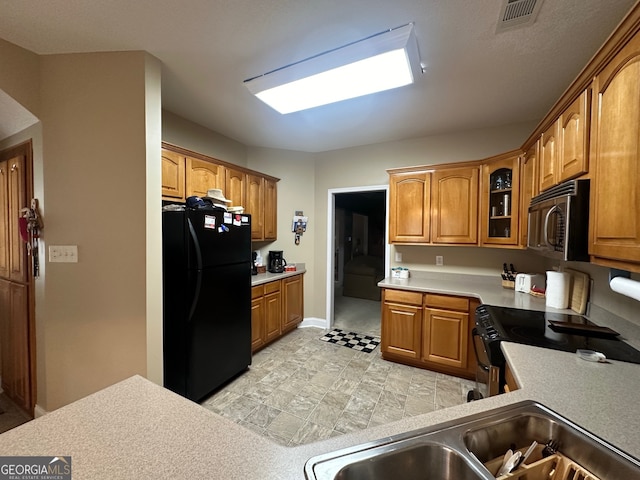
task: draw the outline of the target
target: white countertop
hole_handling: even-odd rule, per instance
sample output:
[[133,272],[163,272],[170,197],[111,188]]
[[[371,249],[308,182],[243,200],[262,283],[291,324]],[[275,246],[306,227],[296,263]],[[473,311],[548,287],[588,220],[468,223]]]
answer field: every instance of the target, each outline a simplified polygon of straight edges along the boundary
[[[304,479],[303,466],[311,456],[428,426],[525,400],[536,400],[636,457],[640,458],[640,403],[637,398],[640,387],[640,366],[614,361],[605,364],[586,362],[574,354],[503,342],[503,349],[521,388],[517,391],[425,414],[316,443],[297,447],[280,446],[248,430],[138,376],[133,377],[1,435],[0,455],[72,455],[73,479],[181,478]],[[471,291],[474,280],[462,277],[457,283],[457,290],[452,291],[439,274],[438,282],[427,291],[478,296],[485,303],[497,303],[495,299],[508,298],[503,290],[494,291],[488,286],[478,294]]]
[[274,273],[268,272],[256,275],[252,275],[252,287],[257,286],[274,281],[293,276],[300,274],[304,274],[306,272],[305,263],[299,264],[296,264],[296,271],[287,271],[280,273]]

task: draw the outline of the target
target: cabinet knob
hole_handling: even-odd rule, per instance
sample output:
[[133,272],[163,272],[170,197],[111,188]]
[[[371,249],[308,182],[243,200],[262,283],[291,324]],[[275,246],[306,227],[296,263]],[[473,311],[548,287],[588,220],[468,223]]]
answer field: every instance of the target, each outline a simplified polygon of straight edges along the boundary
[[14,163],[11,168],[11,172],[14,172],[18,168],[17,164]]

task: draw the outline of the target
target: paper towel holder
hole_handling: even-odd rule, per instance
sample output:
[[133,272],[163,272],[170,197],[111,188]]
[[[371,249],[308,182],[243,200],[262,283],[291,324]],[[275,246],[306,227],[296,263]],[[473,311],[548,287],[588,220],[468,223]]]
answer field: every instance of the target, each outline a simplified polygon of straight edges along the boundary
[[[609,272],[609,283],[611,290],[636,300],[640,301],[640,282],[631,280],[631,275],[629,271],[611,268]],[[614,282],[615,278],[620,280]]]

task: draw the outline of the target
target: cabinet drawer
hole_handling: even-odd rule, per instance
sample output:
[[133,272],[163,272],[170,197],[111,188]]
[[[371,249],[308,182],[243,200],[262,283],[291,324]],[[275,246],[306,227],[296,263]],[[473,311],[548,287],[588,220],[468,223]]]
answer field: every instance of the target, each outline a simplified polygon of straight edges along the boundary
[[412,292],[400,290],[396,290],[384,289],[384,301],[389,302],[394,302],[406,304],[422,305],[422,300],[423,294],[418,292]]
[[280,281],[278,280],[279,281],[275,281],[264,284],[264,287],[265,295],[268,294],[279,291],[280,289]]
[[427,293],[425,296],[425,306],[450,310],[469,311],[469,299],[465,297],[459,297]]
[[252,289],[251,296],[252,300],[260,297],[264,295],[264,285],[261,285],[257,286],[253,286]]

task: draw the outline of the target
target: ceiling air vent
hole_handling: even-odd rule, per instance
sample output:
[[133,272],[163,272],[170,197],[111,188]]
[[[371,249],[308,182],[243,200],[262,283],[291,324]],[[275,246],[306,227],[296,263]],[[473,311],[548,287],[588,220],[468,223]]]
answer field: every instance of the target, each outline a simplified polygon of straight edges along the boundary
[[505,0],[500,12],[496,33],[515,27],[521,27],[533,24],[539,12],[543,0]]

